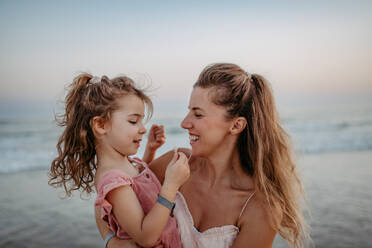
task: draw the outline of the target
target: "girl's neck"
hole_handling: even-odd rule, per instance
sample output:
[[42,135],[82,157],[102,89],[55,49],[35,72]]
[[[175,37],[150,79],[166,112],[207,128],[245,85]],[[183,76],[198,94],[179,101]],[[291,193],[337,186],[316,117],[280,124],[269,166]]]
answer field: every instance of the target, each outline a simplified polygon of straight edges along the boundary
[[97,160],[98,165],[99,165],[103,166],[108,165],[111,167],[119,167],[125,165],[130,165],[130,162],[127,155],[122,154],[112,149],[107,149],[107,147],[101,146],[96,146]]

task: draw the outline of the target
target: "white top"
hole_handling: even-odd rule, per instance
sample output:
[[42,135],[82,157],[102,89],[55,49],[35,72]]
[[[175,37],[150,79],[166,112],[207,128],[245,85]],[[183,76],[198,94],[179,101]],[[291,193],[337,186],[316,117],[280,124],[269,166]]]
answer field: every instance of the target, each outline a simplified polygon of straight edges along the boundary
[[[195,228],[194,224],[193,219],[189,210],[186,202],[182,194],[178,192],[175,199],[176,205],[174,210],[174,214],[177,220],[179,232],[180,232],[182,243],[184,248],[207,248],[211,247],[216,248],[224,248],[231,247],[236,237],[239,232],[239,228],[234,225],[228,225],[210,228],[202,232],[200,232]],[[254,191],[249,197],[245,203],[240,213],[239,218],[242,214],[248,202],[254,194]]]

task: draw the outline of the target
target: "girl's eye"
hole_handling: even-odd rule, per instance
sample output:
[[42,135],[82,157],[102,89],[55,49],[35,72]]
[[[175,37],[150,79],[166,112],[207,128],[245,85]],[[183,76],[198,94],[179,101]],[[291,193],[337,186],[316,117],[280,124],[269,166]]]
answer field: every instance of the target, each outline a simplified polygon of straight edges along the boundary
[[134,124],[138,123],[136,122],[138,121],[129,121],[129,123]]

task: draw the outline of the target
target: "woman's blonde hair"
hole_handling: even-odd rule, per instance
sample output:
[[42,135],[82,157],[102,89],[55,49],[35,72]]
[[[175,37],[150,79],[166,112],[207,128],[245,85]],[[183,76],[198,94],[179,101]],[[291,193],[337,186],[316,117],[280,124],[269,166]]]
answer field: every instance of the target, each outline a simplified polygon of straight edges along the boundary
[[130,94],[138,96],[146,105],[150,117],[152,113],[153,106],[149,97],[145,95],[143,91],[137,88],[134,84],[133,80],[125,76],[110,79],[106,76],[98,78],[86,73],[83,73],[74,79],[73,83],[70,85],[68,93],[65,99],[65,112],[63,115],[56,117],[58,125],[64,127],[63,132],[60,137],[57,144],[58,156],[52,161],[49,176],[49,185],[56,187],[63,186],[67,196],[70,196],[72,191],[82,189],[82,192],[91,193],[93,189],[93,184],[95,172],[97,168],[95,142],[94,135],[91,126],[91,122],[92,118],[98,116],[107,121],[109,120],[113,111],[117,110],[118,106],[116,101],[119,97]]
[[298,175],[292,156],[292,150],[290,144],[290,137],[280,125],[279,118],[276,110],[272,93],[268,83],[263,77],[257,74],[249,74],[235,64],[219,63],[207,66],[202,72],[194,86],[211,89],[211,99],[216,105],[225,106],[227,111],[227,120],[238,116],[245,117],[248,125],[238,138],[238,146],[240,161],[245,172],[253,178],[256,190],[262,193],[265,197],[265,205],[269,207],[272,226],[276,231],[294,247],[302,247],[304,239],[308,237],[307,225],[303,217],[302,204],[305,199],[302,183]]

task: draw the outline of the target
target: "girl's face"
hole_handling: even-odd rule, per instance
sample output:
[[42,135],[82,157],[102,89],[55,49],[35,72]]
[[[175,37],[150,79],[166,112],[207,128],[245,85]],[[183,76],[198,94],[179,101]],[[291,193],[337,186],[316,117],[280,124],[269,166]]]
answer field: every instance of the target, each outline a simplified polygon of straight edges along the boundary
[[117,152],[124,156],[132,155],[136,154],[143,136],[147,132],[143,124],[144,110],[144,104],[142,100],[138,97],[132,94],[123,96],[116,101],[119,106],[119,108],[112,113],[110,121],[106,123],[107,132],[105,136],[105,141]]
[[189,112],[182,122],[181,127],[188,130],[189,134],[190,144],[192,147],[192,154],[195,156],[207,157],[212,155],[217,152],[222,152],[224,147],[224,140],[229,134],[229,130],[231,126],[231,122],[226,120],[225,116],[226,112],[224,107],[214,104],[210,99],[210,95],[209,93],[211,89],[204,89],[197,86],[192,92],[189,103]]

